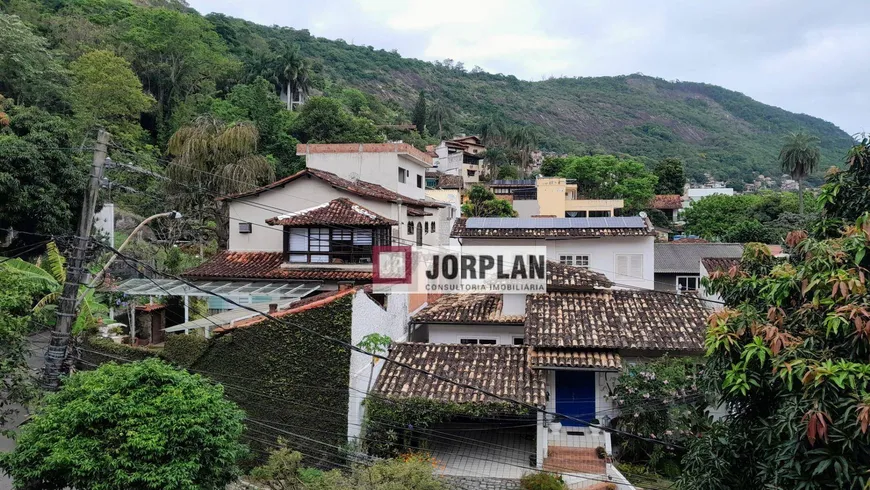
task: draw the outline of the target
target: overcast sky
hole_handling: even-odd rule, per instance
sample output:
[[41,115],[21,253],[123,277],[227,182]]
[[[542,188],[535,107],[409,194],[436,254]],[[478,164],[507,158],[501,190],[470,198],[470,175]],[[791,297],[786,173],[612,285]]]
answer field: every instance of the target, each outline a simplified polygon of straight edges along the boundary
[[593,76],[641,73],[670,80],[705,82],[740,91],[762,102],[829,120],[849,133],[870,132],[870,63],[866,62],[870,39],[870,19],[867,0],[729,0],[725,1],[671,0],[395,0],[188,0],[200,13],[218,12],[263,24],[308,29],[313,35],[391,50],[396,48],[401,55],[430,61],[448,58],[463,62],[468,69],[477,65],[490,72],[512,74],[522,79],[537,80],[549,76]]

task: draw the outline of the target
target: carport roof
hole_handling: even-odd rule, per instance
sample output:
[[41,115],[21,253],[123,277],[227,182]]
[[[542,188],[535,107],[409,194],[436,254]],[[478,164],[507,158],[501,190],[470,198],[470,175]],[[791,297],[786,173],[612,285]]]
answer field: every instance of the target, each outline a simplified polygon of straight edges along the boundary
[[317,290],[321,286],[320,282],[239,281],[184,281],[172,279],[149,279],[130,279],[114,285],[110,288],[111,291],[124,293],[133,296],[207,296],[218,295],[230,297],[242,297],[259,296],[290,299],[299,299]]

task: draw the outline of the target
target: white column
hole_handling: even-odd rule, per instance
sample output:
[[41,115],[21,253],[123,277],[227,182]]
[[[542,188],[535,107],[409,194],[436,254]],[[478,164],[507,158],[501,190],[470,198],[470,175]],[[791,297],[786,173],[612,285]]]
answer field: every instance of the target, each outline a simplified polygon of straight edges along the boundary
[[186,324],[189,320],[189,298],[186,294],[184,297],[184,321]]
[[547,431],[544,425],[544,420],[545,414],[541,411],[537,411],[537,426],[536,463],[537,469],[542,469],[544,460],[546,456],[546,450],[548,441],[547,438]]

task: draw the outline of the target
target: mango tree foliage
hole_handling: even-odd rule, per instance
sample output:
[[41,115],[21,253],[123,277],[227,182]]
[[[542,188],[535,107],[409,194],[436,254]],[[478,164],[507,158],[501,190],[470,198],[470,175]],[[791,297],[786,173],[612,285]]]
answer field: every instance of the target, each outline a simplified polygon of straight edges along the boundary
[[143,92],[141,83],[126,60],[108,51],[96,50],[83,55],[71,63],[70,68],[73,82],[70,90],[72,107],[85,131],[100,126],[107,128],[117,139],[121,133],[127,134],[140,132],[138,121],[141,113],[146,111],[153,105],[154,99]]
[[243,428],[244,413],[233,403],[224,398],[222,386],[212,384],[198,375],[192,375],[155,359],[122,365],[106,364],[94,371],[76,373],[67,380],[59,392],[48,396],[44,405],[21,430],[15,451],[0,455],[0,468],[10,474],[16,488],[62,489],[67,487],[96,490],[133,489],[175,490],[222,489],[240,473],[237,463],[247,450],[239,441]]
[[468,195],[468,199],[461,207],[463,217],[515,217],[517,214],[509,201],[497,198],[492,192],[483,186],[476,185],[471,188]]
[[[685,221],[685,232],[713,240],[759,241],[763,240],[769,243],[776,243],[781,241],[790,230],[806,227],[812,217],[817,217],[821,206],[814,200],[808,202],[807,210],[810,214],[806,216],[797,214],[799,206],[797,193],[766,191],[756,194],[746,194],[729,196],[717,194],[693,202],[690,208],[685,209],[682,216]],[[753,221],[757,222],[767,230],[761,234],[755,233],[752,228],[758,229],[757,224],[746,224]],[[756,240],[751,240],[754,232]]]
[[[870,188],[862,184],[866,170],[866,145],[853,149],[847,170],[830,174],[822,193],[826,202],[824,220],[814,227],[814,235],[795,230],[786,239],[791,254],[785,261],[772,258],[764,245],[748,244],[739,268],[712,274],[709,289],[723,297],[727,307],[710,317],[707,339],[707,370],[718,375],[717,386],[732,415],[689,448],[680,487],[690,489],[771,488],[819,490],[828,489],[862,489],[870,485],[870,296],[867,282],[870,271],[870,213],[865,212],[850,222],[858,203],[866,202]],[[835,236],[831,223],[841,225]]]
[[682,195],[687,181],[686,178],[683,164],[679,159],[673,158],[667,158],[658,162],[655,166],[653,172],[659,178],[655,190],[656,194],[675,194]]
[[381,133],[369,119],[353,116],[338,100],[325,97],[310,97],[303,106],[295,120],[292,131],[294,136],[304,143],[370,143],[381,142],[385,139]]

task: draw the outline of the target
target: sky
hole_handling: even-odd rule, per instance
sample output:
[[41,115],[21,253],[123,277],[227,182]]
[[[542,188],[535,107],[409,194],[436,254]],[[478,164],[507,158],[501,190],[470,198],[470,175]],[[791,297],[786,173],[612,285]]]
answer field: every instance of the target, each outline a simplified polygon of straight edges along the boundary
[[761,102],[829,120],[850,134],[870,131],[870,63],[866,60],[870,41],[870,22],[867,0],[657,0],[401,0],[243,0],[188,0],[190,5],[202,13],[218,12],[263,24],[308,29],[313,35],[388,50],[396,49],[403,56],[431,61],[449,58],[462,62],[469,69],[477,65],[489,72],[511,74],[530,81],[552,76],[602,76],[641,73],[666,79],[710,83],[741,92]]

